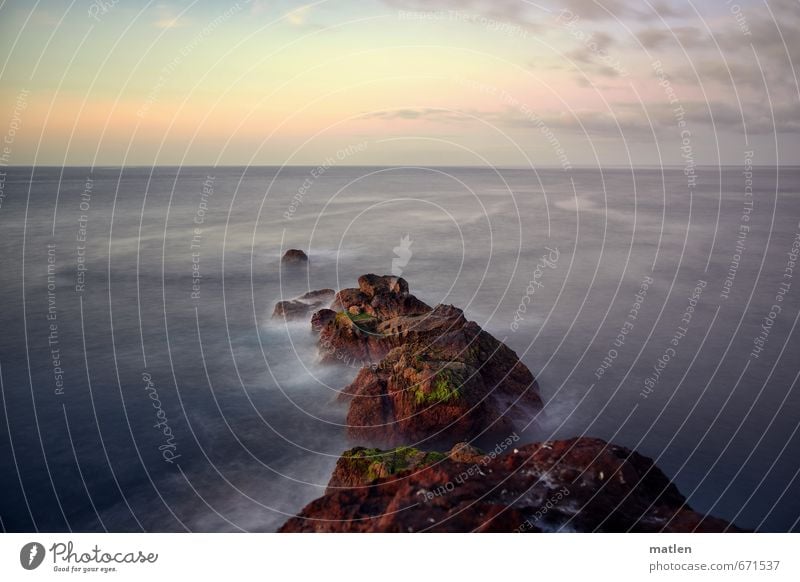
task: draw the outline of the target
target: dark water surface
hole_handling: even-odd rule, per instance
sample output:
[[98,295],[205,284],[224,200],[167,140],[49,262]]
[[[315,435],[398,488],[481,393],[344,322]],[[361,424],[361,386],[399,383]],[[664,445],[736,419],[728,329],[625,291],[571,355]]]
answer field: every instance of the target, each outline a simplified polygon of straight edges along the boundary
[[[537,376],[547,407],[524,433],[524,441],[587,435],[615,441],[654,458],[697,509],[764,531],[798,530],[800,511],[800,416],[798,312],[800,281],[791,279],[791,250],[800,228],[800,168],[756,168],[751,199],[745,196],[743,168],[703,168],[693,189],[681,170],[506,170],[333,167],[315,178],[309,168],[288,168],[16,168],[7,170],[0,213],[2,292],[0,351],[3,413],[0,417],[0,518],[5,531],[273,530],[308,501],[321,495],[338,455],[349,446],[343,429],[345,410],[334,398],[355,374],[355,368],[318,366],[308,324],[276,324],[270,318],[275,301],[317,288],[354,286],[358,274],[401,270],[415,294],[431,304],[450,302],[514,349]],[[308,272],[280,272],[281,248],[307,249],[313,261]],[[558,259],[537,269],[544,254]],[[647,297],[636,297],[647,281]]]

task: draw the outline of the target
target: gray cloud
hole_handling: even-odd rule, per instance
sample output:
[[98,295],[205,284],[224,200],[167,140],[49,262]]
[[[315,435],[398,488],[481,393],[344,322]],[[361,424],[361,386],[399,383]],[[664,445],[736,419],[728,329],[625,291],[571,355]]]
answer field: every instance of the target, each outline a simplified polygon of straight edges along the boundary
[[[431,108],[407,108],[363,114],[362,119],[408,120],[424,120],[437,123],[475,124],[484,121],[509,129],[536,128],[543,124],[552,130],[558,130],[572,134],[587,134],[593,137],[621,137],[641,139],[651,139],[654,130],[657,137],[669,137],[675,134],[677,125],[674,107],[666,102],[649,103],[644,110],[639,102],[614,102],[609,110],[578,109],[571,111],[544,110],[539,111],[510,107],[495,111],[458,110],[454,111]],[[769,107],[768,103],[746,103],[740,112],[737,106],[721,101],[689,101],[681,104],[688,127],[709,130],[713,127],[719,132],[743,133],[743,118],[749,134],[770,134],[774,132],[786,134],[800,134],[800,119],[795,106],[791,104]]]
[[477,13],[493,18],[526,22],[530,5],[521,0],[384,0],[385,3],[391,7],[403,10],[432,11],[441,10],[448,10]]
[[[800,59],[800,4],[795,0],[770,0],[764,6],[748,4],[741,7],[740,19],[736,19],[733,14],[724,14],[724,18],[714,22],[713,39],[705,33],[693,32],[693,27],[672,28],[687,49],[690,65],[680,53],[667,64],[671,78],[687,84],[720,85],[729,90],[732,103],[736,101],[734,87],[743,101],[754,103],[758,109],[763,109],[766,101],[771,100],[777,110],[796,110],[795,117],[800,117],[797,76]],[[651,28],[638,31],[637,36],[647,48],[678,47],[670,30]]]
[[[649,83],[653,73],[638,42],[662,61],[671,81],[684,96],[697,95],[695,89],[700,83],[710,102],[694,101],[683,103],[688,121],[698,127],[711,128],[712,119],[718,131],[742,133],[745,126],[750,134],[800,133],[800,98],[798,94],[800,55],[800,4],[797,0],[767,0],[766,4],[742,2],[739,18],[725,4],[704,22],[686,5],[650,1],[637,3],[620,0],[564,0],[557,4],[548,0],[541,2],[555,11],[549,14],[519,0],[383,0],[392,7],[425,10],[448,9],[475,12],[503,20],[530,23],[536,18],[547,34],[568,34],[554,21],[562,8],[579,17],[575,25],[588,33],[593,29],[592,40],[603,52],[609,46],[625,60],[626,70],[640,82]],[[560,112],[540,112],[541,119],[552,128],[570,132],[581,131],[580,121],[589,133],[609,136],[618,135],[621,128],[628,135],[650,135],[650,123],[660,132],[675,132],[675,119],[671,106],[660,101],[658,95],[647,102],[650,121],[639,103],[615,103],[612,111],[582,111],[573,115]],[[566,58],[559,64],[531,65],[536,69],[578,70],[577,85],[608,91],[608,85],[597,85],[595,81],[619,76],[619,71],[605,63],[577,39],[576,45],[564,55],[575,63],[572,67]],[[437,111],[414,110],[393,113],[395,119],[424,119],[455,123],[467,123],[466,117]],[[526,127],[532,123],[517,111],[471,112],[485,119],[511,127]],[[637,39],[631,39],[626,32],[614,34],[616,23],[612,15],[634,29]],[[638,62],[642,64],[638,70],[631,67]],[[634,51],[627,55],[622,49]]]
[[625,0],[561,0],[557,2],[552,0],[383,0],[385,4],[397,9],[434,11],[439,10],[449,10],[479,13],[489,17],[526,23],[530,23],[532,18],[544,16],[566,10],[583,20],[592,21],[607,20],[616,17],[634,17],[640,20],[649,20],[679,16],[678,12],[668,3],[664,1],[652,2],[650,6]]
[[405,120],[417,120],[422,119],[433,122],[444,123],[457,121],[461,122],[470,120],[470,115],[474,115],[481,116],[480,112],[470,112],[465,110],[455,111],[432,107],[430,108],[402,108],[390,110],[385,110],[365,113],[360,116],[361,119]]
[[707,34],[698,28],[691,26],[675,26],[667,29],[661,28],[651,28],[643,30],[637,33],[637,37],[643,46],[648,49],[654,49],[669,45],[686,48],[704,46],[708,46],[710,40]]

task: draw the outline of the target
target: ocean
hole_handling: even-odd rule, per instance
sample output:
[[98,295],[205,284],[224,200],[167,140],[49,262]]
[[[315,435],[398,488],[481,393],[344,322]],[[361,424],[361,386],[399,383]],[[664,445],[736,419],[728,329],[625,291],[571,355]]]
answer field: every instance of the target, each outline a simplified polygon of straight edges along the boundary
[[[688,180],[682,168],[519,169],[332,166],[318,167],[5,168],[0,195],[0,286],[0,373],[3,413],[0,417],[0,525],[4,531],[273,531],[309,501],[322,495],[339,454],[355,444],[345,437],[345,406],[335,398],[357,373],[357,363],[321,366],[308,322],[285,323],[270,318],[275,302],[314,289],[352,287],[364,273],[403,275],[414,294],[430,304],[450,303],[513,348],[538,379],[545,409],[518,431],[524,442],[588,435],[636,449],[672,478],[693,508],[759,531],[800,531],[800,395],[799,272],[796,265],[800,228],[800,167],[702,167]],[[310,257],[309,269],[281,270],[280,257],[289,248],[303,249]]]

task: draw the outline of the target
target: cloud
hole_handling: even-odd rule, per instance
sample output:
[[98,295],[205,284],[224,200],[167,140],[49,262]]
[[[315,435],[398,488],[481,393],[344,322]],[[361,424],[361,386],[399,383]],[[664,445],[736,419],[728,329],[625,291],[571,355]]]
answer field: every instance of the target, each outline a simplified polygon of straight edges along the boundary
[[163,18],[156,21],[152,24],[157,28],[162,29],[171,29],[181,27],[187,24],[178,18]]
[[[578,85],[605,91],[613,88],[595,83],[624,74],[608,60],[601,60],[602,53],[614,57],[606,48],[610,47],[626,63],[625,72],[641,88],[652,87],[653,73],[642,47],[659,53],[649,57],[661,59],[669,77],[683,101],[687,121],[700,129],[741,134],[746,130],[750,134],[800,134],[800,100],[796,66],[800,65],[800,5],[797,0],[768,0],[764,3],[740,3],[741,12],[733,14],[724,2],[719,10],[705,13],[702,21],[688,5],[662,1],[639,3],[617,0],[534,0],[553,9],[550,15],[521,0],[382,0],[389,6],[408,9],[473,11],[499,19],[528,22],[538,18],[538,26],[548,23],[545,33],[563,33],[568,41],[570,29],[553,25],[563,8],[577,17],[576,27],[587,32],[594,28],[591,48],[585,42],[573,43],[559,62],[539,64],[538,59],[531,67],[538,69],[557,69],[587,74],[591,79],[573,77]],[[560,111],[540,111],[539,119],[553,129],[569,132],[587,132],[600,136],[619,136],[620,128],[626,135],[651,137],[651,123],[660,137],[674,136],[676,129],[675,113],[661,93],[642,92],[647,100],[645,112],[639,102],[613,104],[612,111],[583,110],[572,113]],[[384,119],[428,121],[440,123],[472,123],[466,114],[446,113],[436,109],[414,108],[375,114]],[[482,118],[509,127],[527,127],[533,124],[517,111],[470,112]],[[708,103],[697,99],[701,94],[707,95]],[[619,19],[628,29],[618,27],[615,18]],[[629,29],[634,29],[635,38],[631,38]]]
[[526,21],[528,10],[530,6],[521,0],[384,0],[388,6],[399,9],[427,11],[448,10],[478,13],[489,17],[506,20]]
[[383,0],[388,6],[399,9],[435,11],[440,10],[448,10],[477,13],[493,18],[531,24],[534,17],[545,17],[554,16],[565,10],[584,20],[606,20],[614,17],[633,16],[644,20],[655,19],[661,16],[665,18],[676,16],[674,9],[664,2],[656,2],[651,9],[642,8],[640,4],[624,0],[563,0],[559,1],[549,0]]
[[[673,105],[665,102],[647,103],[644,109],[639,102],[620,101],[612,104],[610,110],[576,109],[571,111],[522,109],[510,107],[502,110],[485,111],[469,110],[447,110],[436,108],[406,108],[366,113],[360,118],[399,121],[423,120],[435,123],[457,123],[469,125],[483,121],[509,129],[539,128],[543,123],[550,129],[572,134],[586,134],[596,138],[623,137],[630,139],[652,139],[653,130],[659,138],[677,135],[677,124]],[[721,101],[688,101],[681,104],[684,110],[684,118],[690,126],[708,128],[714,127],[718,132],[743,133],[743,118],[749,134],[770,134],[774,132],[789,134],[800,134],[800,117],[797,106],[793,104],[774,105],[770,111],[769,103],[748,102],[739,110],[737,106]],[[775,118],[775,128],[772,121],[773,114]]]
[[295,26],[301,26],[305,24],[311,9],[311,5],[304,5],[306,6],[301,6],[288,12],[285,16],[286,20],[291,24]]
[[[689,126],[700,126],[707,129],[712,128],[719,132],[744,133],[744,123],[749,134],[770,134],[774,133],[795,134],[800,133],[800,110],[796,104],[790,103],[777,104],[761,101],[743,101],[741,111],[735,101],[711,100],[707,101],[688,101],[680,104],[684,111],[684,118]],[[676,125],[674,106],[664,103],[647,103],[647,115],[643,112],[639,103],[630,102],[614,103],[615,110],[620,112],[620,118],[630,121],[635,120],[638,115],[645,123],[649,117],[655,128],[674,132]]]
[[713,83],[724,85],[731,89],[732,83],[740,91],[745,88],[763,91],[764,84],[761,72],[758,67],[740,62],[736,60],[726,63],[719,60],[696,60],[692,62],[694,70],[688,67],[672,74],[672,79],[696,86],[698,79],[704,84]]
[[648,49],[654,49],[669,45],[686,48],[704,46],[708,46],[711,41],[707,34],[696,27],[690,26],[675,26],[667,29],[661,28],[652,28],[641,30],[635,34],[643,46]]
[[614,18],[633,17],[639,20],[654,20],[662,18],[675,18],[681,16],[680,12],[666,2],[655,2],[650,4],[634,2],[627,0],[564,0],[558,4],[560,9],[568,11],[582,20],[609,20]]
[[434,108],[408,108],[364,114],[363,119],[408,120],[425,120],[438,123],[443,122],[474,124],[483,121],[509,129],[539,128],[542,122],[551,129],[558,129],[574,133],[589,133],[607,135],[620,135],[618,124],[629,131],[640,133],[649,127],[644,116],[629,110],[626,105],[621,111],[615,113],[594,111],[586,109],[570,111],[524,111],[511,107],[502,110],[488,111],[463,110],[453,111]]
[[[672,28],[687,51],[689,63],[684,58],[670,63],[670,74],[673,79],[692,85],[700,83],[722,85],[730,91],[731,98],[735,101],[734,85],[741,99],[762,105],[768,99],[781,104],[798,103],[797,68],[800,63],[800,37],[795,33],[800,27],[800,5],[794,0],[771,0],[763,6],[742,5],[739,21],[733,14],[725,14],[723,19],[713,22],[712,37],[706,32],[696,31],[690,26]],[[669,43],[678,48],[670,30],[645,29],[636,34],[648,48],[661,47]]]
[[590,76],[595,75],[609,78],[618,77],[625,71],[618,62],[608,57],[608,63],[604,63],[602,59],[594,52],[585,48],[579,48],[565,54],[566,58],[576,62],[575,69],[583,75]]
[[159,29],[172,29],[187,26],[189,23],[185,17],[175,14],[171,7],[164,5],[159,5],[156,7],[158,15],[157,20],[153,21],[153,26]]
[[476,115],[480,118],[480,112],[470,112],[466,110],[460,110],[456,111],[432,107],[428,108],[403,108],[371,112],[360,115],[361,119],[403,120],[417,120],[421,119],[433,122],[442,123],[456,121],[470,120],[472,115]]

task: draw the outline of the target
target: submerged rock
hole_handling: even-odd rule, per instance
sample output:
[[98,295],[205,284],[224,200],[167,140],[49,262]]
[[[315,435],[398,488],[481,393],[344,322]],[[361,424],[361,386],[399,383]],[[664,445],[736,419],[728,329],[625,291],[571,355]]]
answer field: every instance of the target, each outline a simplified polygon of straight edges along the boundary
[[506,438],[492,451],[484,454],[462,443],[445,455],[404,448],[386,452],[375,449],[351,449],[340,458],[325,496],[310,503],[281,527],[281,532],[469,532],[473,531],[516,532],[567,531],[642,532],[741,531],[724,520],[700,514],[691,508],[675,486],[649,459],[625,448],[590,437],[530,444],[514,448],[514,439]]
[[307,318],[310,313],[331,302],[336,293],[331,289],[323,289],[321,290],[311,291],[301,296],[291,300],[283,301],[279,301],[275,306],[272,317],[290,320]]
[[329,323],[333,321],[337,315],[336,312],[330,309],[323,309],[314,313],[311,320],[312,330],[318,331]]
[[309,259],[307,255],[304,251],[297,249],[291,249],[286,251],[281,260],[282,264],[287,265],[296,265],[307,264]]

